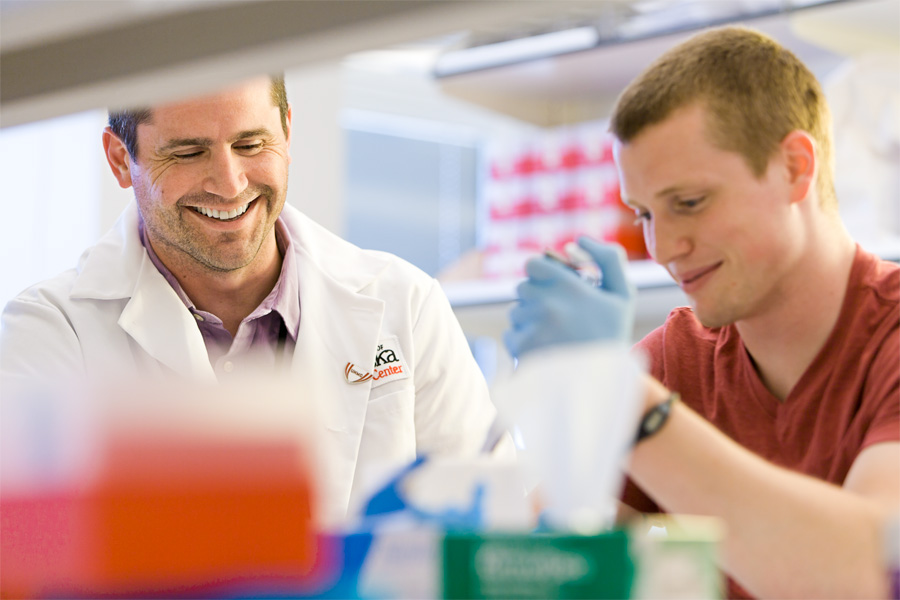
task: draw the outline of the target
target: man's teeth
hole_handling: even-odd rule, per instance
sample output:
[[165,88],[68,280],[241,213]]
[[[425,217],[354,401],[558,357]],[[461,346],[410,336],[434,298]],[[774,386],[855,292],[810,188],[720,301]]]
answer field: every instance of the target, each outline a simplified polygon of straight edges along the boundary
[[195,210],[203,215],[221,220],[229,220],[241,215],[249,208],[250,202],[238,208],[230,211],[220,211],[216,209],[211,209],[204,207],[194,207]]

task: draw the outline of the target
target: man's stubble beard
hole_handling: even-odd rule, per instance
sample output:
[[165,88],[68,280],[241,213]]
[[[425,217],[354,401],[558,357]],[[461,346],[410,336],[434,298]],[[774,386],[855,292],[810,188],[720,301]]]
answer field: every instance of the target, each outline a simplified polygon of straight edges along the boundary
[[[226,232],[216,234],[216,239],[212,241],[197,228],[189,226],[185,213],[194,209],[187,207],[195,204],[213,205],[217,202],[204,202],[209,195],[190,195],[182,197],[171,210],[153,211],[153,218],[148,220],[141,209],[142,217],[151,242],[160,256],[159,245],[165,246],[164,255],[178,264],[166,266],[171,271],[183,269],[194,270],[198,268],[216,273],[224,273],[241,269],[251,264],[258,255],[265,241],[272,231],[275,221],[283,206],[286,189],[279,198],[270,186],[259,186],[247,195],[247,200],[254,199],[256,203],[265,202],[266,215],[247,240],[242,233]],[[240,246],[233,256],[225,256],[229,239]],[[261,206],[255,205],[248,210],[259,211]]]

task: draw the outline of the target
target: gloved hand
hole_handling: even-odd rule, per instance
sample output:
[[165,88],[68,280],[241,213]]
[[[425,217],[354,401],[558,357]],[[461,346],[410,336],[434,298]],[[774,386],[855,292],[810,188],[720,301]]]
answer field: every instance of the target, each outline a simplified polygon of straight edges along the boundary
[[529,260],[526,266],[527,279],[517,287],[519,302],[510,313],[511,327],[504,334],[504,343],[514,358],[536,349],[559,344],[595,341],[629,341],[633,326],[635,289],[626,279],[624,269],[626,258],[620,246],[600,243],[582,236],[578,243],[596,262],[603,274],[599,287],[592,286],[571,269],[559,262],[543,256]]

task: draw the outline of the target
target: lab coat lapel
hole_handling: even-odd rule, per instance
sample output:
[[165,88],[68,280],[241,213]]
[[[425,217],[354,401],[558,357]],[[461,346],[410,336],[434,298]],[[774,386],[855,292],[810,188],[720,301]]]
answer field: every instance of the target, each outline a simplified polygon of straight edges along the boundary
[[116,322],[147,354],[176,373],[194,380],[215,382],[215,376],[199,329],[180,298],[152,263],[141,242],[138,232],[139,217],[136,203],[132,202],[123,211],[112,230],[104,236],[98,244],[82,257],[71,295],[73,299],[129,299]]
[[329,505],[321,506],[323,519],[327,522],[336,522],[344,518],[348,507],[371,386],[371,380],[353,384],[345,376],[346,365],[351,362],[358,370],[369,372],[373,369],[375,352],[384,312],[384,302],[358,293],[341,285],[316,265],[301,249],[298,255],[301,307],[301,322],[292,364],[293,375],[298,381],[304,398],[312,404],[323,426],[317,440],[321,446],[316,453],[321,467],[320,492]]
[[145,252],[133,293],[117,322],[141,347],[145,352],[177,373],[191,379],[212,382],[216,380],[201,333],[186,307],[173,289],[155,267]]

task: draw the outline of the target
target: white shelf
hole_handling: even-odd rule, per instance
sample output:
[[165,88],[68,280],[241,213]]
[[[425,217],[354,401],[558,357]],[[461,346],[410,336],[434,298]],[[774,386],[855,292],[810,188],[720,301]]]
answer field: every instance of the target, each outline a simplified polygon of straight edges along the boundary
[[[513,302],[516,298],[516,287],[524,278],[499,278],[493,279],[443,282],[442,286],[453,308]],[[639,291],[662,289],[673,289],[677,287],[665,269],[651,260],[628,261],[626,274]],[[860,243],[864,249],[890,261],[900,262],[900,236],[895,237],[884,237],[877,241]]]
[[3,111],[0,126],[6,127],[107,106],[145,105],[205,92],[259,73],[277,72],[324,62],[340,61],[349,54],[430,38],[478,26],[499,27],[513,19],[548,19],[557,11],[586,0],[474,2],[447,0],[184,0],[179,2],[84,0],[0,1],[0,107]]

